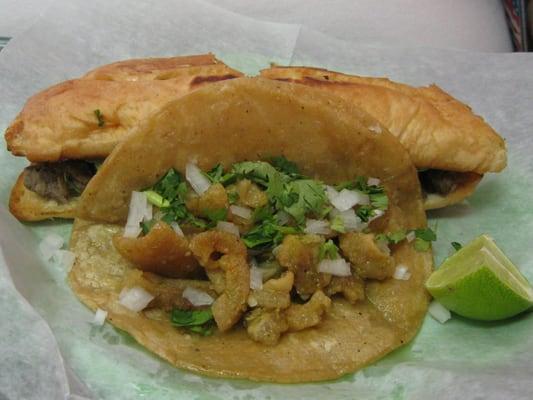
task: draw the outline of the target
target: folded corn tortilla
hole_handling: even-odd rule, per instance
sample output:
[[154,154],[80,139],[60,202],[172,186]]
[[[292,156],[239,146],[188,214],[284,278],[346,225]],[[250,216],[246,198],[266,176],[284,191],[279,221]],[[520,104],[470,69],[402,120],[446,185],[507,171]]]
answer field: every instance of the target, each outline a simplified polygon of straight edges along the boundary
[[211,336],[194,335],[173,326],[165,312],[150,311],[134,312],[119,304],[119,295],[127,276],[135,266],[123,259],[113,246],[112,237],[122,233],[127,216],[131,193],[153,185],[172,167],[183,173],[187,163],[193,160],[205,171],[219,163],[225,166],[244,160],[259,160],[275,155],[282,155],[296,163],[304,174],[331,184],[364,176],[380,178],[390,199],[384,232],[425,227],[426,221],[417,174],[408,154],[385,128],[378,136],[370,129],[377,121],[358,108],[336,96],[313,88],[258,78],[240,78],[209,85],[166,105],[157,113],[143,121],[135,131],[116,147],[83,192],[79,205],[79,218],[75,220],[70,247],[77,257],[68,279],[73,291],[89,308],[107,310],[109,322],[131,334],[139,343],[177,367],[212,376],[288,383],[332,379],[360,369],[410,341],[416,335],[427,309],[428,297],[423,285],[432,268],[431,252],[416,252],[411,243],[399,244],[391,251],[396,263],[408,265],[411,276],[408,280],[371,281],[366,285],[366,299],[353,305],[337,297],[319,326],[285,334],[277,344],[269,346],[251,340],[242,326],[237,325],[227,332],[216,332]]

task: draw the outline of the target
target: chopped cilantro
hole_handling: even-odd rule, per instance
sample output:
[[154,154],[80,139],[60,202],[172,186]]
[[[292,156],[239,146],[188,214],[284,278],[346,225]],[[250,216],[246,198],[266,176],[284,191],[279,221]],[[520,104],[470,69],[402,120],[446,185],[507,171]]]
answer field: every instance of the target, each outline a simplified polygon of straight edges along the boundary
[[388,196],[383,192],[381,193],[370,193],[369,196],[370,202],[373,207],[380,210],[387,210],[388,206]]
[[391,233],[390,232],[387,236],[388,241],[393,244],[397,244],[402,241],[406,238],[406,232],[402,230]]
[[294,234],[299,233],[298,229],[294,227],[283,226],[276,224],[273,218],[269,218],[261,222],[261,224],[254,227],[242,237],[243,242],[248,248],[259,249],[265,249],[270,248],[280,243],[286,234]]
[[288,197],[293,203],[289,205],[285,205],[284,210],[295,219],[298,224],[304,224],[306,213],[320,214],[327,201],[324,185],[318,181],[310,179],[300,179],[289,183],[286,185],[289,196]]
[[319,260],[322,260],[326,258],[329,259],[335,259],[339,257],[339,249],[331,239],[321,245],[319,249]]
[[338,215],[337,214],[330,222],[330,228],[335,231],[342,233],[345,233],[346,229],[345,230],[345,225],[343,219]]
[[361,222],[368,222],[370,218],[374,215],[373,212],[374,208],[370,205],[363,205],[359,207],[358,207],[356,211],[356,215],[363,221]]
[[223,208],[219,209],[205,210],[203,212],[205,215],[211,222],[216,224],[219,221],[223,221],[226,219],[227,215],[227,209]]
[[462,245],[458,242],[451,242],[452,247],[457,251],[459,251],[462,247]]
[[171,322],[174,326],[181,327],[186,327],[189,331],[206,336],[212,334],[213,330],[213,315],[211,309],[197,310],[185,310],[174,308],[171,314]]
[[235,191],[228,191],[227,194],[229,203],[231,204],[235,204],[238,201],[239,197],[238,193]]
[[230,183],[234,181],[236,177],[236,174],[232,172],[224,173],[224,169],[220,163],[204,174],[212,183],[220,183],[225,186]]
[[414,242],[414,249],[420,252],[424,252],[430,249],[430,242],[424,240],[420,238],[416,238]]
[[94,115],[96,116],[98,124],[98,127],[103,127],[105,124],[104,116],[99,109],[95,109],[94,111]]
[[376,235],[376,240],[385,242],[388,244],[397,244],[404,240],[406,237],[406,233],[404,230],[400,230],[392,233],[386,234],[381,233]]
[[254,223],[260,222],[268,218],[272,217],[273,213],[272,209],[268,206],[263,206],[265,207],[260,207],[255,209],[252,215],[252,219]]
[[280,174],[273,166],[266,162],[262,161],[250,162],[252,161],[245,161],[233,165],[233,170],[238,176],[243,178],[247,178],[254,182],[259,184],[264,187],[268,187],[271,180],[275,176]]
[[435,232],[430,228],[421,228],[415,230],[415,237],[423,240],[428,242],[433,241],[437,239]]
[[420,252],[426,251],[430,249],[431,242],[437,239],[435,232],[430,228],[422,228],[414,230],[416,238],[414,242],[414,248],[418,251],[422,251]]
[[165,176],[160,179],[153,187],[148,189],[161,195],[165,199],[171,201],[178,199],[183,200],[187,192],[187,188],[186,183],[180,173],[173,169],[170,169]]
[[288,159],[283,156],[278,156],[274,157],[270,157],[268,160],[277,170],[283,173],[293,177],[301,177],[298,166],[293,162],[289,161]]
[[156,223],[157,221],[153,219],[152,220],[146,221],[141,222],[141,226],[143,235],[147,235],[152,228]]

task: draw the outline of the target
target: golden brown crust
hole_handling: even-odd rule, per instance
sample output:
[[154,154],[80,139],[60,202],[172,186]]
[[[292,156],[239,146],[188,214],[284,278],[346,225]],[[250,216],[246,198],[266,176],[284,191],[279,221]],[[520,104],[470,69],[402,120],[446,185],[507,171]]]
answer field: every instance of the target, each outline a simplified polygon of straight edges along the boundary
[[36,193],[29,190],[24,186],[24,171],[19,176],[10,194],[9,205],[10,212],[18,219],[24,221],[38,221],[51,218],[74,218],[79,198],[75,198],[64,204],[61,204],[54,200],[47,200]]
[[[9,151],[18,156],[25,156],[32,162],[55,161],[63,159],[78,159],[99,158],[107,156],[116,144],[126,136],[130,128],[167,102],[178,98],[210,82],[243,76],[240,72],[230,68],[218,60],[212,54],[199,56],[130,60],[112,64],[95,69],[82,78],[63,82],[42,91],[31,97],[22,110],[6,131],[5,136]],[[104,126],[100,126],[94,110],[100,110],[104,120]]]
[[298,67],[277,67],[261,70],[261,76],[272,79],[294,82],[325,89],[341,96],[367,111],[379,121],[392,133],[397,136],[408,151],[415,165],[419,168],[428,168],[455,171],[484,173],[501,171],[506,165],[506,152],[504,140],[480,117],[474,114],[469,107],[454,98],[435,85],[424,87],[413,87],[391,81],[385,78],[373,78],[354,76],[316,68]]
[[424,208],[428,210],[441,208],[461,202],[472,194],[479,183],[483,176],[475,173],[466,174],[465,179],[453,191],[446,195],[441,195],[433,193],[427,195],[424,202]]

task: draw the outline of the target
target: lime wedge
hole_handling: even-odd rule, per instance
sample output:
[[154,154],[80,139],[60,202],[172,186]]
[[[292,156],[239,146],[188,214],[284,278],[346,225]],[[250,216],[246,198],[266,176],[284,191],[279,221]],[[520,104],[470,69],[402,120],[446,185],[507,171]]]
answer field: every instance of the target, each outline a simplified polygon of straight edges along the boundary
[[433,297],[450,310],[462,316],[473,319],[489,321],[505,319],[525,311],[533,305],[533,289],[527,280],[496,245],[491,237],[482,234],[444,261],[440,268],[433,272],[426,283],[426,287]]

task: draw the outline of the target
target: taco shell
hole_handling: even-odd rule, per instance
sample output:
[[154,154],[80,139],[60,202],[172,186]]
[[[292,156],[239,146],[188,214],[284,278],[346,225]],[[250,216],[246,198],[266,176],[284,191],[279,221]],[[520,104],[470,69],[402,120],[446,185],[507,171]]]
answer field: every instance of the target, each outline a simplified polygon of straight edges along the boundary
[[122,232],[132,191],[141,190],[153,184],[172,167],[183,172],[187,162],[194,160],[203,171],[221,162],[225,167],[243,160],[260,160],[271,156],[282,155],[295,162],[304,174],[331,184],[359,176],[372,176],[382,180],[389,197],[389,216],[384,231],[425,227],[426,221],[416,171],[407,154],[392,135],[385,130],[378,135],[369,128],[377,122],[362,110],[333,95],[308,87],[258,78],[240,78],[210,85],[166,105],[156,114],[144,120],[134,132],[115,148],[86,188],[79,202],[79,218],[75,221],[70,246],[77,258],[68,278],[73,291],[91,309],[101,308],[108,312],[108,319],[113,325],[130,333],[139,343],[177,367],[212,376],[288,383],[332,379],[360,369],[410,341],[418,330],[427,310],[428,296],[423,285],[432,268],[431,252],[416,252],[410,243],[399,244],[392,252],[395,262],[408,265],[412,277],[408,280],[369,281],[366,287],[366,299],[354,305],[336,298],[322,323],[316,327],[285,334],[277,344],[269,346],[252,341],[240,325],[225,333],[217,331],[211,336],[194,335],[171,325],[168,314],[156,309],[136,313],[125,308],[117,300],[127,274],[135,267],[121,257],[113,246],[111,237]]

